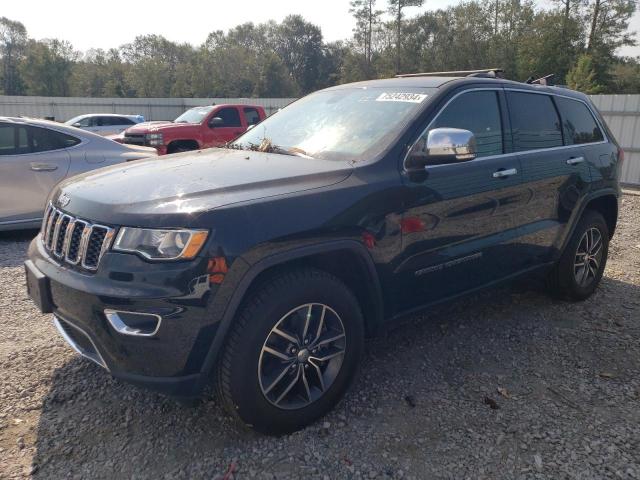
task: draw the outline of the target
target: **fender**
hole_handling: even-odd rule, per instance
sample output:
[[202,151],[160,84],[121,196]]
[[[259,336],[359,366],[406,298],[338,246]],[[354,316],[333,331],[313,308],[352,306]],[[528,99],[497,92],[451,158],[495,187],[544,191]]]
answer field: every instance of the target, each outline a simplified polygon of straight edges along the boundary
[[268,256],[252,265],[239,282],[225,310],[214,338],[200,370],[204,382],[215,365],[216,360],[231,325],[240,305],[252,283],[259,274],[270,268],[292,260],[299,259],[321,253],[327,253],[340,250],[348,250],[354,253],[368,272],[367,285],[374,303],[373,332],[377,331],[383,323],[383,302],[382,291],[376,268],[370,255],[362,244],[354,240],[335,240],[296,248]]
[[592,192],[585,196],[580,204],[579,208],[575,212],[570,225],[570,228],[566,230],[565,236],[562,240],[561,247],[559,250],[558,256],[562,255],[573,234],[574,231],[588,204],[595,199],[607,196],[614,196],[619,203],[620,197],[620,193],[618,190],[609,187]]

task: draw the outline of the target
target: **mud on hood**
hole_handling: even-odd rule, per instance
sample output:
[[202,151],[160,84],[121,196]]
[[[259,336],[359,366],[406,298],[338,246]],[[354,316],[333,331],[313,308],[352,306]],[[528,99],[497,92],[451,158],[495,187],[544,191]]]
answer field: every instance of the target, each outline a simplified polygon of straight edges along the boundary
[[[323,187],[343,181],[351,174],[352,166],[349,162],[324,160],[257,152],[220,149],[210,149],[201,151],[188,152],[108,167],[88,172],[71,178],[58,185],[51,198],[53,202],[65,210],[81,218],[110,223],[117,223],[126,219],[129,223],[141,220],[141,216],[161,216],[179,214],[194,214],[236,203]],[[66,207],[58,204],[61,195],[65,198]]]

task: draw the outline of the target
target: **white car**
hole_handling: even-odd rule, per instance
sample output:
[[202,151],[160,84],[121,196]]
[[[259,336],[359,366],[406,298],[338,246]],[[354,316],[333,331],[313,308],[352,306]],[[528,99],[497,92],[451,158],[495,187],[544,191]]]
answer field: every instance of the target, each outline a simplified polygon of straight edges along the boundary
[[30,228],[37,228],[41,222],[47,197],[54,186],[65,178],[88,171],[115,164],[157,156],[155,148],[120,144],[106,138],[59,123],[50,121],[22,118],[0,117],[0,231]]
[[140,115],[103,114],[83,114],[75,117],[65,122],[65,124],[104,136],[115,135],[120,133],[132,126],[145,121],[144,116]]

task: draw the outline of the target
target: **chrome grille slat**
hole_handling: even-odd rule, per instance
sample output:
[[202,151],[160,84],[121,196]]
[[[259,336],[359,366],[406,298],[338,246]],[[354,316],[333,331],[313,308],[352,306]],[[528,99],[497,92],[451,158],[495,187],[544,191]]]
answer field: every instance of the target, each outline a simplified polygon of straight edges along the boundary
[[43,221],[42,232],[42,242],[45,248],[56,258],[72,265],[78,265],[86,270],[93,271],[97,270],[101,259],[108,250],[115,233],[113,228],[88,222],[65,213],[49,203]]

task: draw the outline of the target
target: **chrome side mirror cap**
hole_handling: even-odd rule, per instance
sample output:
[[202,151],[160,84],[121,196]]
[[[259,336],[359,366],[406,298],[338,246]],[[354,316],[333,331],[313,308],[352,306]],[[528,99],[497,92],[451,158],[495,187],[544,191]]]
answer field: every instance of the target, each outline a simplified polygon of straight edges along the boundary
[[424,168],[425,166],[455,163],[472,160],[476,158],[477,150],[476,140],[474,134],[470,131],[462,129],[452,128],[437,128],[428,132],[427,136],[421,137],[413,146],[408,155],[406,168],[411,169]]

